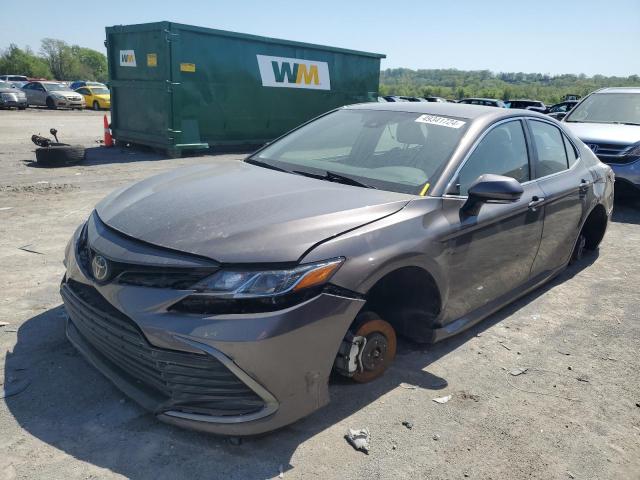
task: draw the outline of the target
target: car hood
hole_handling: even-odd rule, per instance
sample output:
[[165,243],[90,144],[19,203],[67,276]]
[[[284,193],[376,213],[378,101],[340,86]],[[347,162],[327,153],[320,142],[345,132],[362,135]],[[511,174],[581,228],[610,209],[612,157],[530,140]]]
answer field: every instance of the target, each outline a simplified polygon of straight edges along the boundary
[[114,192],[97,205],[96,210],[101,220],[112,228],[126,235],[151,244],[207,257],[222,263],[295,262],[317,243],[392,214],[403,208],[414,196],[335,183],[267,169],[238,161],[227,161],[214,164],[183,168],[154,177]]
[[640,126],[630,125],[611,124],[601,123],[593,123],[563,122],[574,134],[584,142],[623,144],[628,145],[640,141]]
[[23,91],[18,89],[12,88],[0,88],[0,93],[7,93],[20,94],[24,93]]

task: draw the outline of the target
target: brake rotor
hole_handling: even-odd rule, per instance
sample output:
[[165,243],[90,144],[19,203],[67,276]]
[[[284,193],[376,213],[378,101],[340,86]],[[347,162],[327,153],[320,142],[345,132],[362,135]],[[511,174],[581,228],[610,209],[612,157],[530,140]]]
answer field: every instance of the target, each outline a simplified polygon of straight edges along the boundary
[[355,333],[355,337],[363,337],[367,340],[359,355],[362,368],[357,371],[352,377],[356,382],[365,383],[380,377],[391,363],[395,357],[397,344],[395,332],[392,326],[387,322],[378,318],[374,318],[361,324]]

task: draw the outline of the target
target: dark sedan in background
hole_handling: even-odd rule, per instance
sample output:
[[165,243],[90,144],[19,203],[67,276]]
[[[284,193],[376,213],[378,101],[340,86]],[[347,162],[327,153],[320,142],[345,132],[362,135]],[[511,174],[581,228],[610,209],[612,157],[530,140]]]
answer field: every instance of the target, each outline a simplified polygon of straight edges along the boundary
[[494,107],[507,108],[506,104],[502,100],[486,98],[465,98],[458,101],[458,103],[464,104],[477,105],[489,106]]
[[395,357],[397,333],[419,342],[434,342],[458,333],[557,275],[570,261],[599,246],[613,207],[613,173],[565,126],[535,112],[446,103],[367,103],[338,109],[309,122],[241,161],[182,168],[117,190],[100,202],[86,223],[78,228],[67,246],[61,291],[68,314],[67,336],[80,352],[125,392],[164,421],[189,428],[230,435],[258,434],[290,423],[329,403],[328,380],[332,370],[362,383],[380,376]]

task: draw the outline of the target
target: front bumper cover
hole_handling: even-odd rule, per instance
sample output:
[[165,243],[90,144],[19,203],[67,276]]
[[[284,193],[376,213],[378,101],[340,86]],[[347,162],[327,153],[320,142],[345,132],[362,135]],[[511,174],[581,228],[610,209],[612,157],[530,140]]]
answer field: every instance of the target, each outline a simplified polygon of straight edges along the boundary
[[[206,316],[168,312],[167,308],[178,298],[190,292],[110,284],[98,286],[79,266],[74,252],[79,230],[69,244],[66,259],[67,273],[61,289],[70,318],[67,327],[67,336],[80,352],[120,389],[163,421],[178,426],[225,435],[254,435],[279,428],[307,415],[329,402],[328,380],[337,351],[346,331],[363,304],[363,300],[325,293],[285,310],[260,314]],[[212,414],[206,410],[174,408],[174,403],[150,393],[133,367],[116,366],[78,329],[80,312],[70,302],[66,289],[70,280],[96,290],[111,306],[132,322],[152,349],[161,353],[170,352],[205,355],[219,362],[262,400],[262,408],[256,411],[227,415]],[[109,249],[102,238],[101,249]]]

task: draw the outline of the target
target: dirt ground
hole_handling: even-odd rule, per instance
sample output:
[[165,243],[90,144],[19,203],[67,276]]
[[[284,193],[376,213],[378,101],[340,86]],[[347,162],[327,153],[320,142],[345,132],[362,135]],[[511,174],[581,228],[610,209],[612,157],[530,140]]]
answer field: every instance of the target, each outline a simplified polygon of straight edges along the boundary
[[[84,221],[98,200],[117,187],[157,173],[193,163],[237,161],[242,155],[215,155],[169,160],[152,153],[99,147],[95,141],[102,137],[102,113],[31,110],[0,112],[0,322],[9,323],[0,327],[0,378],[6,392],[24,391],[0,400],[0,479],[154,478],[253,479],[283,478],[354,479],[421,478],[430,479],[640,479],[640,255],[640,202],[618,203],[600,251],[566,270],[560,277],[456,338],[429,347],[402,342],[395,364],[380,381],[362,386],[335,379],[331,387],[331,404],[313,415],[279,431],[235,445],[225,439],[165,426],[126,398],[76,353],[63,334],[64,313],[58,291],[64,246],[77,225]],[[47,133],[50,127],[58,128],[60,140],[92,147],[83,165],[56,169],[36,168],[30,134]],[[353,450],[343,438],[348,428],[369,428],[372,446],[369,456]],[[521,366],[529,370],[515,377],[509,372]],[[453,395],[447,403],[437,404],[433,398]],[[413,422],[413,429],[402,426],[403,421]]]

